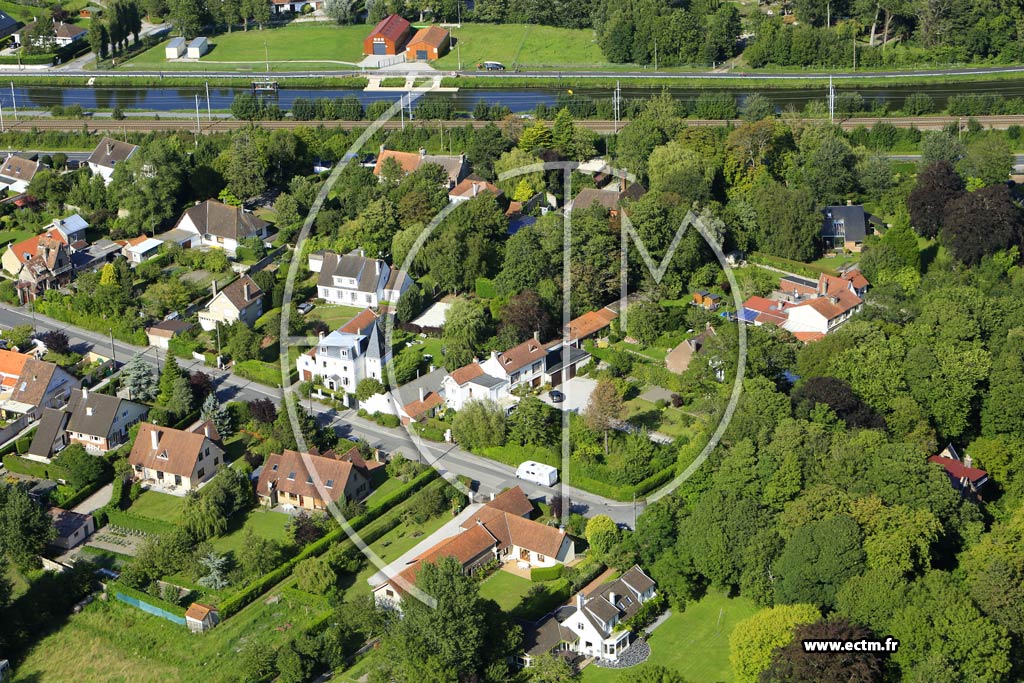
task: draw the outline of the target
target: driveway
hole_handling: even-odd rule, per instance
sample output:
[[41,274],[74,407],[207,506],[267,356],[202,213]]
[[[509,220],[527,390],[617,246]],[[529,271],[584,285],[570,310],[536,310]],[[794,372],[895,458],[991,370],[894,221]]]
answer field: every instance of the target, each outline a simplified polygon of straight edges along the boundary
[[542,401],[560,410],[581,413],[586,409],[590,396],[597,384],[596,380],[586,377],[575,377],[557,387],[556,391],[561,391],[565,396],[565,400],[558,403],[552,401],[548,392],[544,392],[540,396]]
[[112,496],[113,484],[111,483],[104,486],[98,490],[73,509],[74,512],[82,514],[89,514],[109,503]]

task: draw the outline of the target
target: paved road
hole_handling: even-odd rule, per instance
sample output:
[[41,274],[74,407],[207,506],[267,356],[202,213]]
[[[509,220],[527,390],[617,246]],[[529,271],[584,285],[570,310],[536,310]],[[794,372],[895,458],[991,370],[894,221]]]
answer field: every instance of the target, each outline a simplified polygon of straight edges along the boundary
[[[886,154],[889,158],[895,161],[911,161],[916,162],[921,159],[921,154]],[[1014,154],[1013,166],[1015,171],[1019,172],[1024,171],[1024,154]]]
[[[389,429],[360,418],[352,411],[339,412],[333,408],[316,402],[303,401],[303,406],[310,406],[321,424],[329,425],[343,436],[356,436],[388,452],[401,451],[403,455],[411,459],[430,462],[443,470],[468,477],[479,483],[479,492],[488,494],[518,483],[533,497],[561,494],[571,500],[575,510],[589,515],[608,514],[617,522],[632,526],[636,515],[642,508],[642,504],[620,503],[570,487],[559,490],[518,481],[514,475],[514,468],[470,453],[454,445],[421,441],[427,453],[423,457],[408,433],[403,429]],[[167,353],[151,347],[140,347],[116,340],[36,314],[34,320],[37,331],[64,330],[75,351],[82,352],[95,348],[98,353],[109,354],[112,349],[116,359],[123,363],[136,354],[141,354],[148,364],[155,368],[161,367]],[[219,401],[247,401],[268,398],[280,406],[282,391],[194,362],[178,360],[182,368],[201,370],[211,376]],[[0,328],[7,329],[17,325],[34,324],[31,312],[0,304]]]

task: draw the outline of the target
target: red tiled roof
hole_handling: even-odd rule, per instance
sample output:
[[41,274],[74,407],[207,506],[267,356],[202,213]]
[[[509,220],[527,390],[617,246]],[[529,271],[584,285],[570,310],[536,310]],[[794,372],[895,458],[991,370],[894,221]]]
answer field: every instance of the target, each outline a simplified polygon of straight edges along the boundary
[[796,339],[806,344],[812,342],[817,341],[826,337],[822,332],[794,332],[793,335]]
[[394,41],[400,39],[405,32],[409,30],[410,24],[406,19],[396,14],[392,14],[381,20],[374,28],[369,35],[370,38],[380,36]]
[[37,255],[40,241],[45,238],[51,239],[66,245],[67,243],[63,235],[56,228],[52,228],[46,232],[29,238],[15,244],[9,246],[17,255],[19,262],[25,262],[29,259]]
[[848,271],[842,275],[842,279],[850,281],[858,290],[869,285],[869,282],[859,269],[858,269]]
[[431,25],[425,28],[419,29],[409,42],[410,46],[415,43],[423,43],[435,48],[440,47],[448,37],[448,31],[438,26]]
[[3,384],[6,386],[14,386],[20,376],[27,361],[31,359],[30,355],[25,354],[9,350],[0,349],[0,375],[3,375]]
[[477,526],[482,526],[498,540],[500,550],[513,545],[552,557],[556,557],[565,537],[565,531],[539,523],[488,505],[484,507],[461,525],[467,530]]
[[525,517],[533,512],[533,505],[520,486],[517,485],[500,493],[492,500],[486,504],[486,507],[499,510],[522,517]]
[[[269,490],[268,483],[274,482],[277,491],[319,499],[320,495],[316,485],[318,479],[334,503],[343,498],[350,476],[366,476],[364,471],[349,460],[342,460],[350,454],[348,452],[339,458],[328,453],[323,455],[309,454],[313,472],[307,471],[302,453],[286,449],[282,454],[272,454],[268,456],[260,476],[256,491],[261,495],[266,495]],[[332,485],[327,488],[328,481]]]
[[[414,584],[417,576],[424,564],[436,562],[445,557],[453,557],[464,566],[487,551],[495,547],[498,542],[484,527],[475,524],[464,532],[440,542],[415,558],[411,564],[397,575],[405,583]],[[391,584],[402,593],[406,591],[396,582]]]
[[350,320],[343,326],[338,331],[349,334],[361,334],[375,322],[378,315],[368,308],[362,311]]
[[459,197],[472,197],[481,192],[489,192],[495,196],[499,196],[503,193],[498,187],[476,176],[469,176],[458,183],[449,193],[450,197],[458,196]]
[[958,480],[960,480],[966,477],[971,482],[975,483],[988,476],[987,471],[972,467],[967,467],[964,463],[953,458],[945,457],[938,455],[933,455],[928,458],[928,462],[940,464],[947,472],[951,476]]
[[395,159],[402,169],[405,174],[410,174],[417,170],[421,164],[422,158],[420,154],[416,152],[405,152],[385,149],[379,153],[373,171],[374,175],[380,175],[384,162],[388,159]]
[[404,406],[403,410],[411,419],[415,419],[443,403],[442,397],[436,392],[429,392],[423,399],[414,401]]
[[496,354],[501,367],[507,373],[513,372],[537,360],[544,358],[547,352],[545,345],[532,338],[504,352]]
[[186,612],[185,617],[199,621],[203,621],[210,613],[215,611],[214,607],[209,606],[194,602],[190,606]]
[[453,371],[450,375],[455,382],[460,386],[484,374],[482,367],[476,362],[470,364]]
[[582,339],[608,326],[617,316],[615,312],[603,307],[601,310],[588,312],[572,320],[568,325],[567,336],[572,339]]

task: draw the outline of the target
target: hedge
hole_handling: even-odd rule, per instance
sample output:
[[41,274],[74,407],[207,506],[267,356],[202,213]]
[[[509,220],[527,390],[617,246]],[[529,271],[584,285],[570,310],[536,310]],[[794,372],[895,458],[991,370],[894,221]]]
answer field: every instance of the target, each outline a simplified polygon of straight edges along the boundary
[[[241,377],[272,387],[276,387],[282,385],[282,375],[280,363],[269,363],[257,360],[247,360],[234,363],[232,369],[233,373]],[[291,382],[292,367],[290,368],[288,381]]]
[[560,468],[562,463],[560,455],[550,448],[541,446],[527,445],[523,446],[515,445],[506,445],[482,448],[476,452],[490,459],[515,467],[527,460],[532,460]]
[[137,599],[181,617],[185,616],[186,608],[141,591],[132,588],[119,581],[112,581],[107,584],[107,589],[109,593],[120,593]]
[[80,504],[108,483],[108,479],[103,478],[86,486],[79,490],[72,496],[62,503],[63,509],[70,509]]
[[[234,614],[290,575],[298,563],[308,558],[321,555],[333,544],[345,535],[344,529],[338,527],[316,541],[306,546],[297,554],[272,571],[259,577],[239,591],[221,601],[219,608],[222,619]],[[368,510],[361,515],[348,522],[354,530],[359,530],[378,518],[398,503],[404,500],[438,476],[438,472],[431,467],[418,475],[402,488],[395,491],[376,507]],[[363,540],[369,544],[400,523],[400,517],[396,516],[392,521],[394,525],[384,531],[375,530],[371,533],[362,534]]]
[[557,580],[562,577],[563,565],[558,564],[548,567],[532,567],[530,578],[532,582],[540,582]]
[[18,64],[27,65],[51,65],[55,58],[55,54],[46,54],[24,55],[20,56],[17,55],[10,55],[0,56],[0,64],[5,65],[14,65]]
[[46,464],[23,458],[12,453],[3,456],[3,462],[7,469],[13,472],[43,479],[61,479],[66,480],[70,477],[66,470],[57,465],[52,463]]

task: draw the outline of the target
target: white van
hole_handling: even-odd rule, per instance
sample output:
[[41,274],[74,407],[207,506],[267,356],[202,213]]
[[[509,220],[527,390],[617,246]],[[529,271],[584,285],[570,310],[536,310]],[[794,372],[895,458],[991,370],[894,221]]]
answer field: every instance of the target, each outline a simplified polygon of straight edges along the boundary
[[558,471],[555,467],[534,461],[525,461],[518,466],[516,473],[517,478],[544,486],[552,486],[558,481]]

